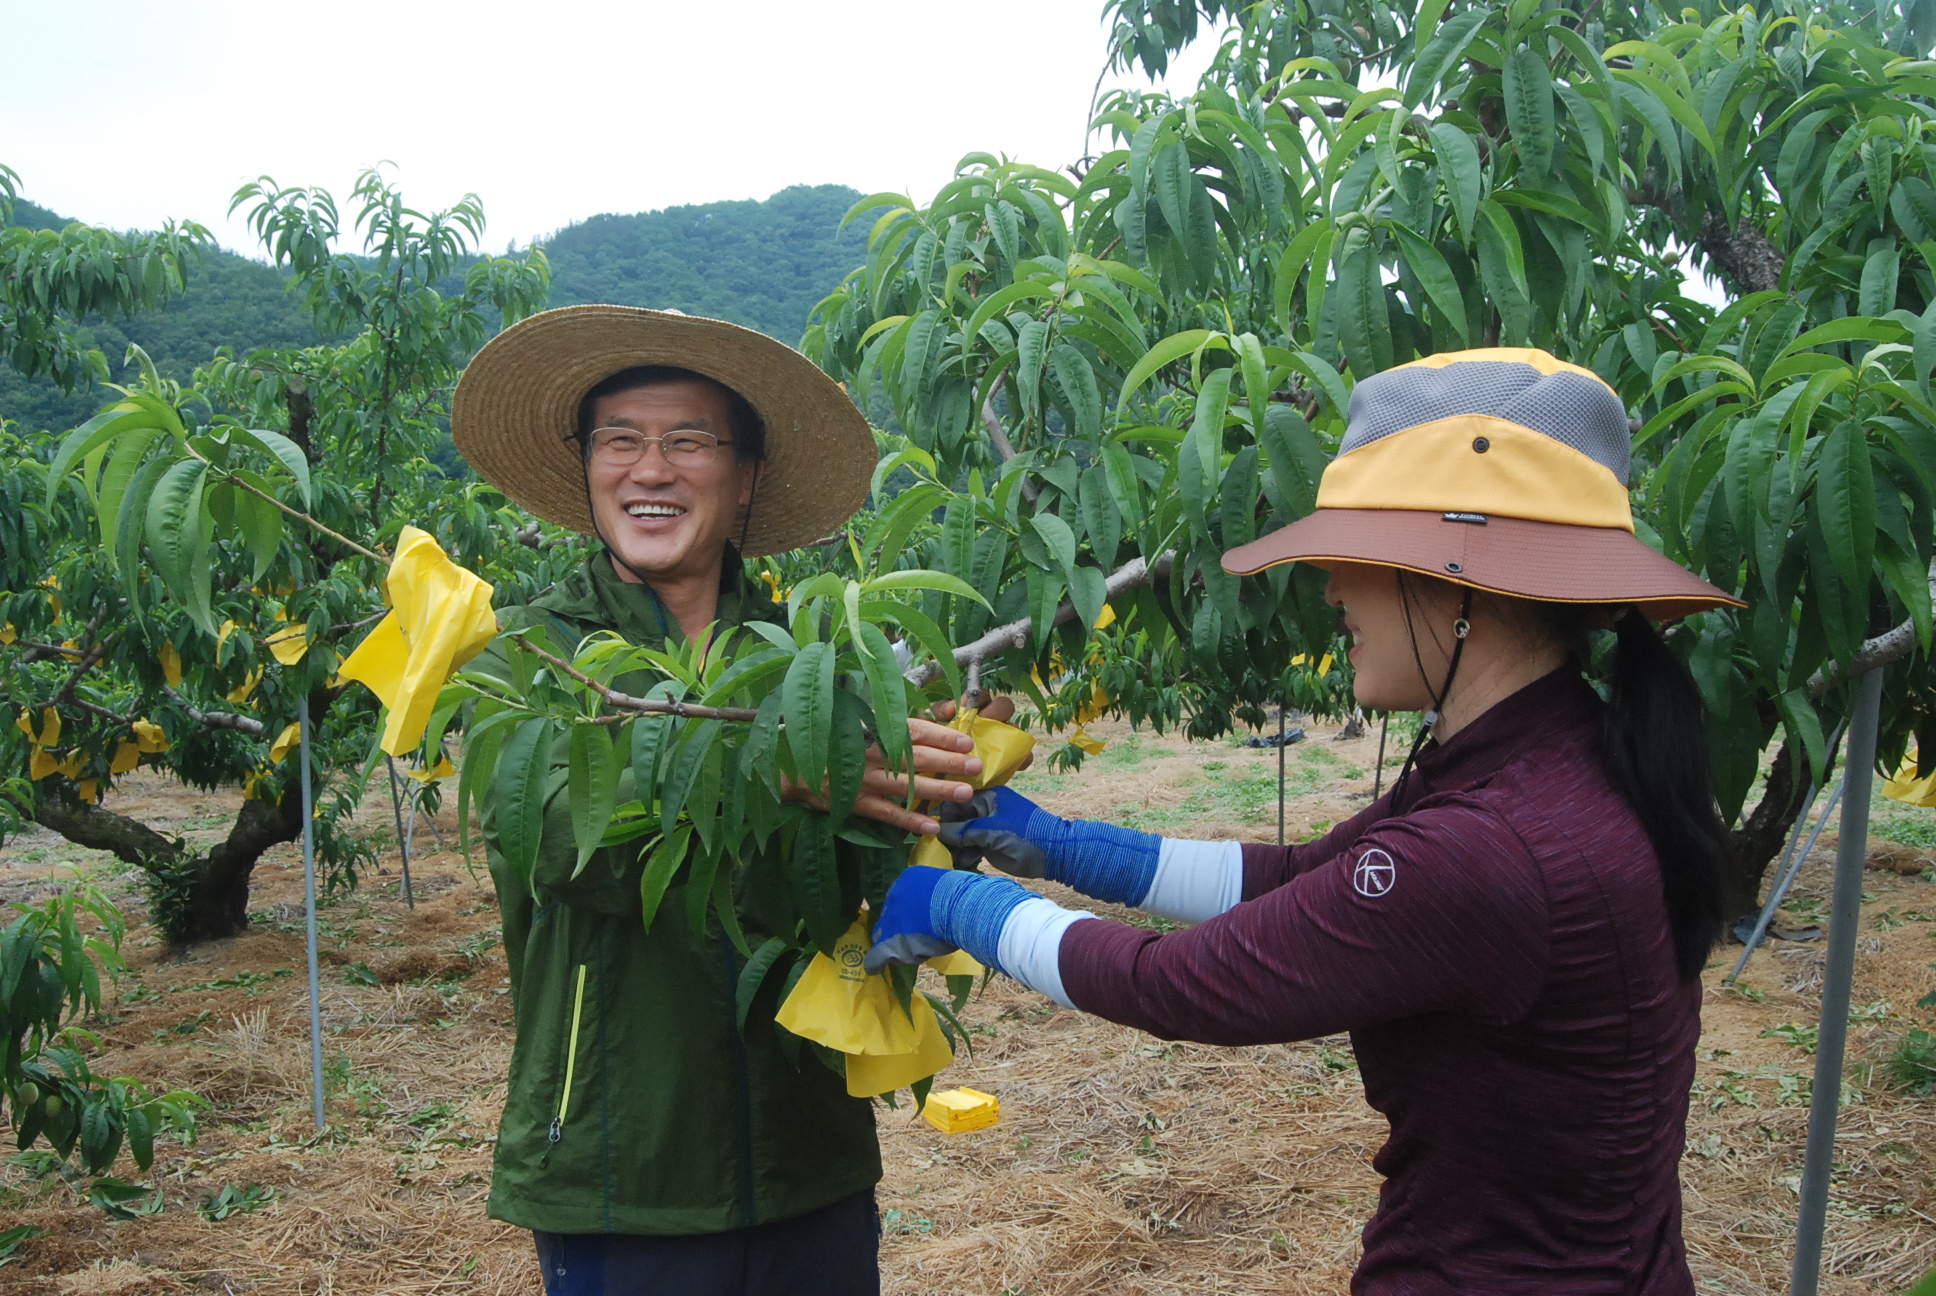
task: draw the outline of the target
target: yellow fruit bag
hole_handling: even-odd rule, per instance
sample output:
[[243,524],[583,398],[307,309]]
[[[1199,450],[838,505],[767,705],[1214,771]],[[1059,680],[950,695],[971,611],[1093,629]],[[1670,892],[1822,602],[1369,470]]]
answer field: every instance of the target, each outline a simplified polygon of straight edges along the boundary
[[953,1060],[953,1053],[928,1001],[917,994],[911,1004],[911,1014],[903,1012],[887,975],[866,975],[862,965],[870,944],[864,920],[855,922],[836,944],[833,958],[817,953],[775,1017],[790,1032],[847,1055],[848,1092],[855,1096],[872,1096],[897,1089],[937,1073]]
[[[982,717],[976,709],[961,711],[952,727],[970,734],[975,744],[973,754],[983,762],[983,773],[968,781],[979,790],[1002,785],[1027,764],[1034,747],[1034,738],[1026,732],[1009,725]],[[927,961],[927,967],[945,976],[980,976],[985,970],[981,963],[963,950]],[[924,837],[911,849],[910,865],[952,868],[952,858],[946,847],[933,837]]]

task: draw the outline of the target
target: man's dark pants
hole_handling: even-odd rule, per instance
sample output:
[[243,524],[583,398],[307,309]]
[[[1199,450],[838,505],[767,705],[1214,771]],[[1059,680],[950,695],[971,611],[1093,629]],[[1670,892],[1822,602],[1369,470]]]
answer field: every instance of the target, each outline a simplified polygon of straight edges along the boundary
[[872,1189],[794,1218],[716,1234],[666,1236],[534,1233],[547,1296],[878,1296],[880,1221]]

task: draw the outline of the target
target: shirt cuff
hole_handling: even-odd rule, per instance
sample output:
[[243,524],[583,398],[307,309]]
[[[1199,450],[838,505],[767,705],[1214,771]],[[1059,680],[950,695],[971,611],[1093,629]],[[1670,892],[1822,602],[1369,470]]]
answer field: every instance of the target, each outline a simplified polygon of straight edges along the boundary
[[1164,838],[1161,844],[1159,859],[1147,891],[1137,908],[1177,921],[1199,923],[1222,914],[1242,901],[1244,872],[1242,845],[1236,842],[1206,842]]
[[996,961],[1000,968],[1013,979],[1049,997],[1065,1008],[1075,1007],[1064,990],[1060,968],[1060,948],[1063,935],[1074,922],[1095,918],[1092,914],[1062,908],[1044,897],[1035,896],[1015,906],[1008,914],[1001,930]]

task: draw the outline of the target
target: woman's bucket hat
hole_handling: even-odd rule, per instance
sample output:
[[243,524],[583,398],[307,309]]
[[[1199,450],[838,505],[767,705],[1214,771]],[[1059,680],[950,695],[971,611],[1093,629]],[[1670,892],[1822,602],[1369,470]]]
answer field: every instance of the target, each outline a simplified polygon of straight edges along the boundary
[[877,455],[871,428],[842,387],[799,352],[766,335],[724,321],[618,305],[579,305],[546,311],[520,322],[485,344],[465,369],[452,401],[452,433],[457,449],[480,475],[536,516],[586,534],[595,534],[576,434],[579,403],[593,386],[620,370],[643,365],[677,366],[703,374],[743,396],[765,423],[765,458],[744,532],[744,557],[785,552],[836,532],[866,500]]
[[1313,514],[1223,555],[1222,566],[1235,575],[1249,575],[1288,561],[1372,563],[1414,571],[1481,590],[1540,601],[1640,606],[1652,620],[1668,620],[1739,601],[1658,553],[1636,536],[1627,486],[1632,432],[1619,396],[1593,372],[1535,349],[1489,348],[1433,355],[1363,379],[1352,393],[1341,450],[1323,473]]

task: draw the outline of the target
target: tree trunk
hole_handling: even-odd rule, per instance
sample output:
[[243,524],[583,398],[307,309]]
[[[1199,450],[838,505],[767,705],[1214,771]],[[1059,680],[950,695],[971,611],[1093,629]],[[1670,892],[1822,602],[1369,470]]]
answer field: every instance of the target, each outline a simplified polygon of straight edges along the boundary
[[1757,913],[1762,903],[1762,886],[1769,864],[1781,850],[1808,789],[1796,775],[1794,755],[1788,742],[1784,741],[1769,769],[1761,799],[1733,833],[1731,849],[1722,869],[1723,917],[1730,924],[1740,915]]
[[156,928],[174,945],[235,935],[248,927],[249,880],[256,862],[269,847],[297,839],[302,828],[300,785],[293,778],[278,801],[245,800],[226,839],[201,854],[192,854],[182,839],[166,837],[138,821],[91,804],[63,802],[44,795],[35,802],[34,821],[78,845],[108,852],[146,872],[156,885],[150,889],[157,901],[172,894],[178,912],[150,913]]
[[1778,288],[1785,261],[1782,252],[1756,228],[1744,219],[1737,227],[1730,229],[1723,214],[1709,211],[1705,217],[1695,243],[1706,256],[1711,266],[1725,273],[1742,295]]

